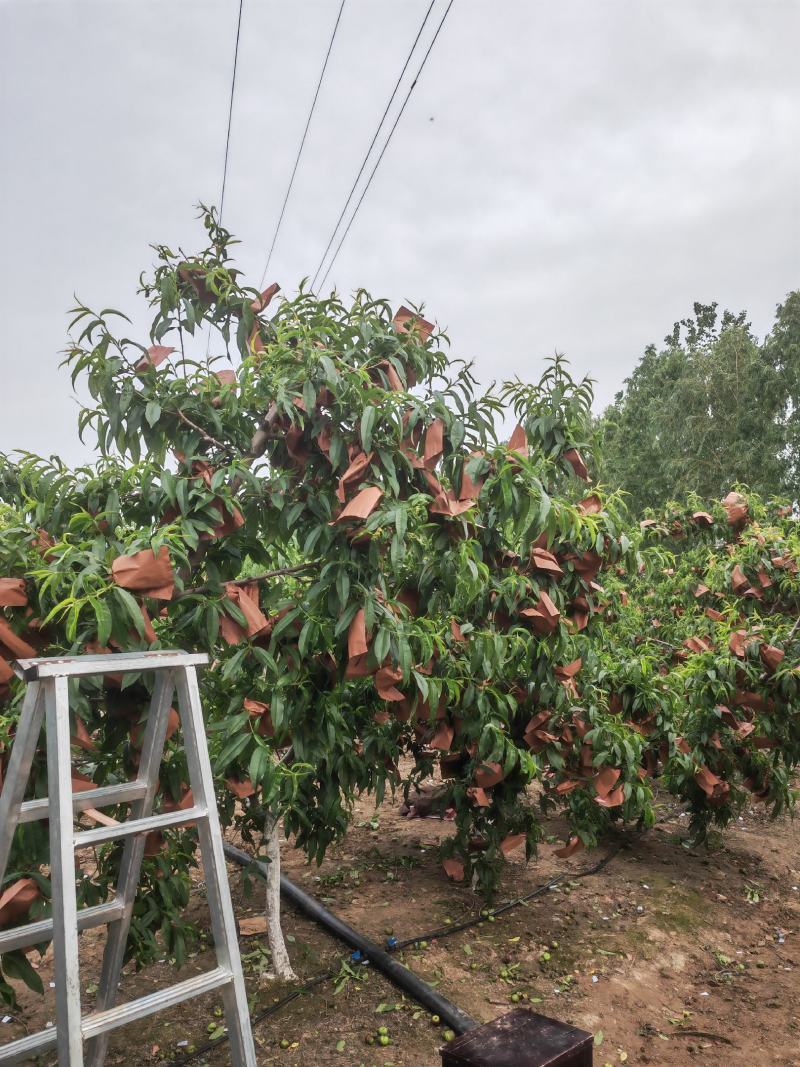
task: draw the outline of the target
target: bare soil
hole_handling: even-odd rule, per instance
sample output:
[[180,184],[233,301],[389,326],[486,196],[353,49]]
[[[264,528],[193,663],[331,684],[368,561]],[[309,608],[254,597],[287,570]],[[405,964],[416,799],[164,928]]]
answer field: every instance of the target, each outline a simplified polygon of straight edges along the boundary
[[[726,831],[715,848],[686,850],[679,810],[665,800],[655,830],[619,837],[620,849],[602,873],[578,881],[573,875],[600,859],[604,850],[560,860],[553,855],[555,844],[543,844],[539,860],[526,867],[520,850],[510,856],[500,900],[521,896],[564,870],[571,876],[553,890],[495,920],[402,952],[403,962],[478,1020],[487,1021],[520,1003],[595,1033],[595,1067],[624,1063],[679,1067],[702,1065],[800,1067],[800,827],[789,819],[772,824],[758,808]],[[367,800],[358,805],[352,830],[319,868],[307,866],[301,854],[285,847],[285,872],[339,915],[380,943],[390,934],[402,939],[479,914],[480,903],[468,888],[447,882],[435,857],[434,844],[451,831],[448,822],[402,818],[398,804],[387,803],[377,814]],[[255,1027],[259,1063],[299,1067],[436,1067],[443,1028],[368,967],[360,967],[335,990],[333,981],[322,983]],[[203,1045],[221,1024],[219,998],[211,994],[113,1034],[109,1065],[167,1065]],[[348,950],[287,908],[284,918],[293,964],[302,981],[348,962]],[[269,965],[263,933],[241,939],[252,1010],[263,1010],[293,987],[264,977]],[[208,948],[179,971],[167,961],[124,976],[122,996],[130,999],[214,965]],[[0,1042],[40,1028],[53,1018],[52,987],[44,1000],[20,987],[21,1014],[0,1025]],[[85,1010],[90,1010],[104,938],[97,930],[81,936]],[[263,899],[260,883],[248,894],[238,867],[229,871],[238,918],[258,916]],[[212,1067],[230,1063],[226,1044],[192,1061]],[[190,911],[207,928],[202,882],[198,881]],[[386,1048],[369,1043],[379,1026],[387,1026],[391,1043]],[[38,964],[46,987],[53,980],[50,953]],[[562,828],[555,819],[546,826],[553,839]]]

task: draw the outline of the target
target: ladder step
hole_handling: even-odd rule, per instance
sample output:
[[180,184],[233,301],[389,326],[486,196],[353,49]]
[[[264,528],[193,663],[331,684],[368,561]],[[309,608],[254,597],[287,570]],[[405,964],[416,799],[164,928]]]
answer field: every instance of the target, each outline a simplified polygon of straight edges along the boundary
[[55,1025],[46,1030],[35,1033],[9,1043],[0,1048],[0,1067],[30,1061],[31,1057],[56,1045],[57,1041]]
[[81,1029],[85,1041],[107,1031],[120,1027],[218,988],[232,981],[232,974],[227,968],[218,967],[213,970],[196,976],[159,991],[107,1010],[91,1014],[82,1020]]
[[156,651],[114,654],[85,655],[69,657],[47,657],[15,660],[13,667],[17,675],[28,681],[34,681],[46,678],[133,672],[204,665],[210,661],[208,655],[201,653],[186,653],[179,650],[160,650]]
[[[189,999],[214,990],[232,981],[232,973],[226,969],[220,967],[122,1005],[84,1017],[81,1024],[82,1037],[86,1040],[179,1004]],[[56,1045],[57,1041],[57,1029],[53,1027],[10,1043],[0,1048],[0,1067],[24,1061],[32,1056]]]
[[[133,801],[142,798],[147,791],[148,786],[145,781],[135,780],[128,783],[122,783],[74,793],[72,799],[74,813],[77,814],[89,808],[99,808]],[[49,818],[49,801],[47,797],[24,802],[21,806],[18,823],[26,823]]]
[[166,828],[175,827],[207,817],[207,808],[203,806],[195,806],[188,809],[159,814],[139,819],[130,819],[114,826],[101,826],[95,829],[76,833],[74,839],[75,850],[102,843]]
[[[0,932],[0,954],[49,941],[53,935],[53,919],[45,919],[37,922]],[[82,931],[120,919],[124,912],[124,903],[120,900],[116,899],[78,911],[77,928]]]

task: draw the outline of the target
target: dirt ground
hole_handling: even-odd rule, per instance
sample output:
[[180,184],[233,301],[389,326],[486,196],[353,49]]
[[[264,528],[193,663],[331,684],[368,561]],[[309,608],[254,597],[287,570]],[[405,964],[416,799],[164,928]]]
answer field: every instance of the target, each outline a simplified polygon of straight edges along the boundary
[[[701,1065],[800,1067],[800,825],[787,819],[771,824],[757,808],[727,830],[714,850],[689,850],[682,844],[684,820],[667,799],[659,807],[660,824],[647,834],[622,836],[620,849],[603,872],[577,881],[573,875],[600,860],[606,848],[559,861],[551,844],[542,845],[540,858],[526,868],[519,852],[511,855],[500,900],[521,896],[563,870],[570,874],[557,888],[491,922],[404,951],[401,960],[477,1020],[488,1021],[519,1003],[591,1031],[595,1036],[594,1065],[647,1064],[670,1067]],[[390,934],[402,939],[476,915],[481,906],[469,889],[445,881],[432,846],[451,830],[445,821],[402,818],[398,804],[387,803],[378,813],[366,802],[359,806],[351,832],[319,868],[307,866],[301,854],[285,849],[285,872],[339,915],[380,943]],[[255,1027],[259,1063],[296,1067],[435,1067],[443,1029],[368,966],[341,970],[341,982],[325,981]],[[201,1046],[221,1028],[220,999],[212,994],[113,1034],[109,1065],[169,1065]],[[346,949],[287,908],[284,919],[293,963],[302,981],[350,962]],[[252,1011],[263,1010],[293,987],[269,980],[264,934],[241,937]],[[167,962],[125,976],[121,996],[129,999],[214,965],[207,949],[178,972]],[[8,1041],[53,1020],[52,987],[45,1000],[20,989],[21,1013],[0,1023],[0,1040]],[[103,937],[97,930],[81,936],[85,1011],[91,1007]],[[258,882],[248,896],[238,867],[229,871],[239,920],[259,915],[263,890]],[[191,1061],[211,1067],[230,1063],[226,1044]],[[192,901],[192,913],[205,920],[201,881]],[[49,955],[39,965],[46,989],[52,979]],[[381,1025],[387,1027],[390,1045],[372,1044]],[[547,833],[557,835],[561,826],[552,820]]]

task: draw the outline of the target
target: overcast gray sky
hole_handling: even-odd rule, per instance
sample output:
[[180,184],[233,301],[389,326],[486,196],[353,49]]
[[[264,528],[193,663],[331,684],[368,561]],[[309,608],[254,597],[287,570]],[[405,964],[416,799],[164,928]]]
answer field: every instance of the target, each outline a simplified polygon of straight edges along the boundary
[[[539,376],[543,358],[557,349],[597,381],[598,407],[610,401],[649,341],[659,341],[696,300],[748,309],[757,332],[768,330],[776,303],[800,283],[800,0],[576,0],[556,4],[542,0],[457,0],[331,276],[341,290],[364,286],[377,295],[420,301],[449,329],[455,354],[475,360],[480,379]],[[94,306],[116,306],[134,315],[144,334],[145,317],[135,295],[138,273],[152,260],[151,241],[196,248],[203,237],[192,206],[199,200],[218,203],[238,0],[0,0],[0,189],[5,247],[0,263],[0,358],[3,386],[0,450],[23,448],[76,460],[84,455],[74,431],[77,409],[59,361],[73,292]],[[224,222],[242,239],[239,262],[256,285],[340,0],[245,0]],[[288,293],[316,264],[429,0],[348,0],[270,273]]]

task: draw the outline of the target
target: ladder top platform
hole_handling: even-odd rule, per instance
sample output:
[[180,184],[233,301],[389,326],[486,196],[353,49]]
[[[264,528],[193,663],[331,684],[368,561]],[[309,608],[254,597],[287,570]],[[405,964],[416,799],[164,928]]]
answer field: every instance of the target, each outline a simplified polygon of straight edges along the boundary
[[158,650],[153,651],[60,657],[45,657],[15,660],[13,667],[17,676],[27,681],[36,681],[47,678],[82,676],[98,674],[130,672],[201,665],[209,663],[209,656],[204,653],[190,653],[180,650]]

